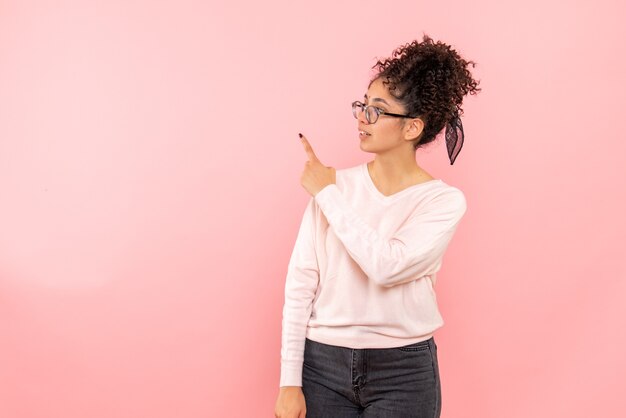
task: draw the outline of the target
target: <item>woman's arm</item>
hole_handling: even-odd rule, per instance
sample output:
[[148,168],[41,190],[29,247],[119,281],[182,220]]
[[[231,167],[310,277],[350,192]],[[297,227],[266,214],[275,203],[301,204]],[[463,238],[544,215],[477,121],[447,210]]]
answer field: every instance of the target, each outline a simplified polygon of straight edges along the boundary
[[315,246],[315,234],[316,230],[315,217],[316,204],[311,197],[305,210],[288,266],[285,287],[285,301],[283,309],[280,386],[302,386],[302,373],[305,339],[307,326],[312,312],[312,304],[319,282],[319,268]]
[[441,193],[429,202],[424,210],[414,213],[390,239],[383,239],[376,229],[372,228],[349,204],[336,184],[329,184],[316,194],[314,198],[321,209],[337,237],[341,240],[349,254],[369,278],[384,287],[390,287],[417,279],[432,272],[438,265],[454,233],[459,222],[466,210],[466,199],[459,189],[451,188]]

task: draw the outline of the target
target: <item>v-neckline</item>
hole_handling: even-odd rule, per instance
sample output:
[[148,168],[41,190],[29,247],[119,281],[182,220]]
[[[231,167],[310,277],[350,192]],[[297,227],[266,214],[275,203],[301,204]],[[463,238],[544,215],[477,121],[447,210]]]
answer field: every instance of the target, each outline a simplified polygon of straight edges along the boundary
[[370,175],[367,161],[361,165],[361,170],[363,175],[365,179],[366,184],[372,193],[380,200],[385,202],[389,202],[395,200],[400,197],[416,189],[424,186],[442,182],[442,179],[436,179],[430,180],[412,185],[390,195],[386,195],[381,192],[376,186],[373,181],[372,177]]

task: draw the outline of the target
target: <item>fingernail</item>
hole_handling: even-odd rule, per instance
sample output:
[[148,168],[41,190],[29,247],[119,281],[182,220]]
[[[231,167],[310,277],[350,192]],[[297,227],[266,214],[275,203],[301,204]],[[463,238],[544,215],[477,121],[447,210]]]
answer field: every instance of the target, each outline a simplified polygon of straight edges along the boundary
[[302,138],[302,134],[300,133],[298,134],[300,138]]

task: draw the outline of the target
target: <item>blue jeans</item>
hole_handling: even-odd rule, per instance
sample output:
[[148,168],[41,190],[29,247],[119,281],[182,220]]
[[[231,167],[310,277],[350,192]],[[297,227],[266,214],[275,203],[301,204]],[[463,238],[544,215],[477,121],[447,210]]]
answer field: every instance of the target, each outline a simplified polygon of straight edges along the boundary
[[305,343],[302,388],[306,403],[306,418],[439,418],[441,413],[441,392],[436,345],[433,337],[431,339],[401,347],[356,349],[325,344],[306,338]]

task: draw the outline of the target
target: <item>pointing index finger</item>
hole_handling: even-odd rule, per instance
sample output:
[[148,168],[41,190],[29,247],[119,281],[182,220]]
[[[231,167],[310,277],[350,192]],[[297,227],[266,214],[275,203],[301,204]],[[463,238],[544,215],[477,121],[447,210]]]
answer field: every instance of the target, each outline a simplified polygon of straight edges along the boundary
[[301,138],[302,141],[306,152],[308,156],[310,161],[319,161],[307,139],[302,135]]

